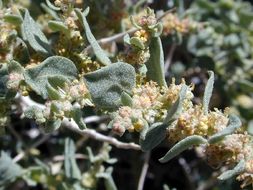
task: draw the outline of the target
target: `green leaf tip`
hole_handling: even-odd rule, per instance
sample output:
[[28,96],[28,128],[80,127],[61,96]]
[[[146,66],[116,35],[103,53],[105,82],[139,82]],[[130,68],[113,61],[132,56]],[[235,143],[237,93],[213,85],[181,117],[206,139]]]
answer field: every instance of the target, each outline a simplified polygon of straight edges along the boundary
[[64,165],[65,173],[68,178],[76,179],[80,180],[81,178],[81,173],[76,162],[75,157],[75,146],[74,141],[69,138],[66,138],[65,141],[65,147],[64,154],[65,158],[64,161]]
[[28,42],[31,47],[36,51],[48,56],[53,54],[51,49],[49,41],[40,29],[39,25],[36,23],[30,15],[28,10],[26,10],[23,22],[21,26],[22,36],[23,34],[23,39]]
[[233,114],[229,116],[229,122],[227,127],[220,132],[214,135],[209,138],[208,142],[211,144],[215,143],[221,140],[226,136],[231,134],[242,125],[241,120],[235,115]]
[[183,102],[186,96],[187,91],[188,87],[189,86],[184,85],[183,84],[179,93],[179,96],[177,100],[168,111],[163,123],[168,125],[177,118],[182,111],[183,106]]
[[2,187],[6,185],[9,185],[9,183],[13,182],[16,178],[21,176],[23,174],[23,170],[18,164],[14,163],[12,159],[3,151],[1,151],[0,162],[0,186]]
[[167,162],[178,155],[182,152],[194,145],[204,144],[207,143],[207,140],[202,137],[197,135],[193,135],[193,136],[186,137],[186,138],[180,141],[176,144],[167,152],[165,156],[159,159],[160,162],[163,163]]
[[106,65],[110,65],[111,63],[110,59],[107,56],[104,51],[100,46],[95,38],[92,33],[86,18],[87,14],[88,16],[89,8],[88,8],[83,11],[85,12],[81,12],[80,9],[75,9],[75,11],[79,19],[84,28],[85,34],[88,41],[93,49],[95,54],[97,58],[102,64]]
[[226,180],[239,174],[245,170],[245,162],[246,161],[242,160],[233,168],[235,169],[229,170],[228,170],[223,173],[219,176],[218,177],[219,180]]
[[140,138],[140,142],[141,148],[143,151],[147,151],[151,150],[161,143],[165,138],[166,136],[166,131],[167,125],[164,124],[159,122],[160,123],[154,123],[147,131],[145,135],[145,138],[143,139]]
[[208,109],[209,105],[213,90],[214,80],[214,73],[212,71],[208,71],[208,72],[210,76],[207,82],[205,89],[203,100],[203,109],[205,114],[209,113],[208,112]]

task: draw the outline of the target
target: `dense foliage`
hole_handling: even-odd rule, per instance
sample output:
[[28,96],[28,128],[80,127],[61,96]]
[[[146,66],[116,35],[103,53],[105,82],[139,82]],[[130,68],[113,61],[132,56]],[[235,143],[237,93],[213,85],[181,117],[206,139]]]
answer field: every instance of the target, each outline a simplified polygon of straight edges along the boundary
[[103,189],[110,190],[139,189],[199,189],[229,189],[253,187],[253,50],[253,9],[251,4],[240,0],[231,0],[209,1],[204,0],[188,1],[179,0],[157,1],[135,1],[113,0],[109,1],[89,0],[34,0],[0,0],[0,141],[1,152],[0,159],[0,189],[67,189],[82,190]]

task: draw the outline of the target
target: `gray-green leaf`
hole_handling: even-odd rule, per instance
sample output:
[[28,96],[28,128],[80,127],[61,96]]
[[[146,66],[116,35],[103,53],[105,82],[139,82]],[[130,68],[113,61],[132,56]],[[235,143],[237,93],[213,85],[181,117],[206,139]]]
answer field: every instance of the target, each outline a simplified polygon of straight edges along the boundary
[[86,128],[86,124],[85,124],[82,116],[82,112],[80,108],[73,108],[71,111],[70,115],[79,127],[80,129],[84,129]]
[[62,76],[60,77],[66,78],[66,81],[75,79],[77,76],[77,70],[75,66],[72,61],[66,58],[58,56],[53,56],[48,58],[37,66],[34,67],[26,70],[24,74],[25,80],[25,81],[36,93],[40,95],[44,98],[47,98],[48,96],[47,88],[46,87],[48,83],[48,78],[53,77],[57,77]]
[[241,127],[242,124],[239,118],[235,115],[230,115],[229,118],[229,122],[227,127],[220,132],[210,137],[211,138],[207,141],[211,144],[215,143],[221,140],[226,136],[231,134],[237,129],[240,127]]
[[89,9],[88,8],[82,13],[79,9],[75,9],[75,11],[78,17],[84,28],[86,37],[94,51],[95,54],[98,60],[105,65],[110,65],[111,63],[110,59],[108,58],[103,49],[102,49],[93,35],[91,31],[88,23],[86,19],[87,14]]
[[64,157],[65,155],[64,165],[65,173],[68,178],[77,179],[81,179],[81,173],[77,165],[75,158],[75,146],[74,142],[70,138],[66,138],[65,141],[65,148]]
[[4,152],[2,150],[0,160],[0,185],[2,188],[5,184],[9,184],[9,183],[14,181],[17,177],[21,176],[23,172],[22,168],[17,164],[13,162],[11,158]]
[[167,162],[176,156],[180,154],[180,153],[194,145],[197,145],[207,143],[207,140],[202,137],[197,135],[193,135],[193,136],[186,137],[186,138],[180,141],[176,144],[167,152],[165,156],[159,159],[160,162],[163,163]]
[[208,72],[210,76],[206,85],[203,99],[203,109],[205,114],[209,113],[208,112],[208,108],[210,100],[212,95],[214,80],[214,73],[211,71]]
[[226,180],[232,177],[234,177],[234,176],[239,174],[244,171],[245,167],[245,161],[243,160],[241,160],[235,167],[234,169],[226,171],[219,176],[218,179],[221,180]]
[[148,130],[145,136],[145,139],[140,139],[141,150],[142,149],[144,151],[148,151],[154,148],[158,145],[165,139],[166,135],[166,131],[167,125],[166,125],[162,123],[154,123]]
[[132,107],[133,103],[132,97],[128,94],[125,92],[124,91],[121,95],[121,101],[122,105]]
[[161,40],[159,37],[156,37],[151,39],[150,48],[150,58],[147,62],[146,64],[147,68],[147,78],[156,82],[161,86],[163,86],[167,87],[164,70],[164,57],[162,45]]
[[94,72],[88,74],[84,76],[93,101],[97,107],[107,109],[114,109],[120,106],[121,95],[123,92],[130,93],[135,86],[135,72],[134,68],[130,65],[122,62],[118,62],[100,69]]
[[22,33],[23,35],[23,39],[28,42],[31,47],[36,51],[41,53],[47,56],[50,55],[52,55],[50,44],[46,37],[40,29],[39,25],[36,23],[30,15],[27,9],[25,12],[24,20],[21,26]]
[[182,111],[184,99],[185,99],[188,87],[186,85],[182,85],[181,89],[179,93],[179,96],[177,100],[168,111],[163,123],[168,125],[176,119],[177,119],[180,114]]

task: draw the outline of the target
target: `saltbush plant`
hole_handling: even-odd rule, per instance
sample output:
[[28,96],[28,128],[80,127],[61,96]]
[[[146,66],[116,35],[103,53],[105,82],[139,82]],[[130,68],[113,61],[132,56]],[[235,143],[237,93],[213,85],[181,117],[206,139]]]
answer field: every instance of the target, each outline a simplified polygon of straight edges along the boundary
[[[252,13],[243,9],[247,4],[225,0],[214,3],[199,0],[192,4],[188,11],[182,12],[182,0],[178,8],[165,11],[156,11],[146,6],[146,1],[124,4],[124,1],[112,1],[108,4],[97,1],[48,0],[44,1],[6,1],[0,1],[0,63],[0,124],[2,135],[8,139],[9,131],[19,141],[12,148],[6,143],[2,143],[3,148],[0,159],[0,188],[4,189],[22,186],[46,189],[96,189],[103,188],[109,190],[123,189],[124,184],[115,183],[113,175],[113,166],[118,160],[110,157],[110,152],[113,146],[124,149],[132,149],[145,152],[145,162],[138,186],[139,190],[144,189],[145,168],[152,150],[162,146],[168,151],[157,160],[163,165],[187,150],[194,148],[200,157],[213,167],[218,168],[216,176],[219,180],[228,180],[233,177],[240,181],[242,188],[253,184],[252,136],[247,127],[242,125],[241,120],[233,109],[226,108],[222,110],[209,106],[217,75],[226,84],[227,94],[236,91],[235,85],[250,91],[240,96],[252,96],[251,72],[252,62],[251,40],[252,32],[248,29],[252,24]],[[170,60],[165,61],[165,56],[163,42],[172,44],[171,48],[184,44],[186,39],[188,51],[195,56],[194,63],[207,58],[213,62],[213,71],[205,71],[209,76],[201,96],[194,95],[195,84],[183,79],[178,81],[174,78],[166,75]],[[16,119],[28,122],[33,126],[27,135],[36,139],[40,134],[43,138],[28,146],[19,132],[12,126]],[[51,137],[54,141],[53,155],[56,162],[52,161],[36,148]],[[225,15],[226,25],[222,25],[220,19],[216,22],[212,17],[217,19],[223,14],[223,8],[230,10]],[[92,145],[84,144],[88,137],[98,140],[101,144]],[[64,138],[57,134],[62,128],[69,129]],[[86,146],[85,154],[77,154],[79,147]],[[100,23],[92,25],[97,17],[104,20],[105,25]],[[75,137],[70,132],[84,135],[80,140]],[[98,128],[88,124],[95,121],[101,124]],[[85,159],[85,164],[78,163],[76,159]],[[236,62],[242,69],[228,64]],[[99,40],[95,39],[100,36],[110,36]],[[109,22],[110,17],[114,19],[115,25]],[[219,44],[218,38],[222,38],[223,43]],[[128,142],[119,141],[125,137]],[[60,150],[61,156],[55,156]],[[239,73],[246,71],[245,76]],[[163,189],[169,189],[166,184]],[[154,3],[149,5],[156,7]]]

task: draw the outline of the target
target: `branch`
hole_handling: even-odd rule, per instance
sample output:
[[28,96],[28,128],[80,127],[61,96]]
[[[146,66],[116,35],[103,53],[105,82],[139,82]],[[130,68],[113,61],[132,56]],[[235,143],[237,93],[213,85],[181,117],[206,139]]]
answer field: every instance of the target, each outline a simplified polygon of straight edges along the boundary
[[[88,137],[99,141],[106,142],[117,147],[118,148],[125,149],[129,149],[140,150],[140,146],[134,143],[128,143],[122,142],[113,137],[107,136],[100,133],[99,133],[93,129],[85,129],[83,130],[79,129],[79,128],[75,121],[64,118],[62,122],[62,126],[64,126],[69,129],[80,134],[84,136],[88,136]],[[20,95],[16,96],[19,100],[22,107],[23,111],[29,107],[34,105],[38,106],[43,109],[45,109],[45,106],[41,104],[39,104],[35,102],[28,97],[24,97]],[[96,121],[96,122],[100,121],[106,117],[108,116],[104,116],[100,117],[98,116],[91,116],[84,118],[84,120],[85,123],[90,123]]]
[[[96,41],[101,45],[109,44],[113,42],[120,42],[122,41],[124,36],[127,34],[131,35],[132,34],[138,30],[139,29],[133,28],[131,29],[130,29],[124,32],[119,33],[109,37],[103,38],[99,40]],[[174,9],[171,9],[165,12],[160,16],[157,19],[157,21],[160,21],[168,14],[175,11],[176,9],[177,8],[172,8]],[[92,49],[91,45],[87,46],[83,51],[83,52],[90,53],[94,50]]]
[[31,149],[35,148],[42,144],[49,139],[50,135],[44,135],[42,138],[37,141],[32,145],[24,151],[20,152],[17,156],[14,157],[13,161],[16,162],[20,161],[22,159],[29,153]]
[[[57,155],[53,157],[53,160],[54,162],[63,161],[65,160],[65,156],[63,155]],[[88,159],[88,156],[83,154],[75,154],[75,159]]]
[[141,173],[139,180],[138,186],[138,190],[143,190],[144,188],[144,184],[146,176],[149,166],[150,152],[147,152],[145,155],[143,167]]
[[140,150],[140,146],[134,143],[125,143],[118,140],[116,138],[104,135],[92,129],[87,129],[81,130],[78,126],[73,120],[69,121],[68,119],[64,119],[62,123],[62,125],[71,130],[80,134],[84,136],[88,136],[90,138],[97,140],[97,141],[106,142],[117,147],[118,148],[125,149],[129,149]]
[[167,58],[165,62],[165,70],[164,68],[165,73],[169,71],[168,70],[171,64],[174,52],[175,52],[176,46],[175,44],[172,44],[169,51]]

